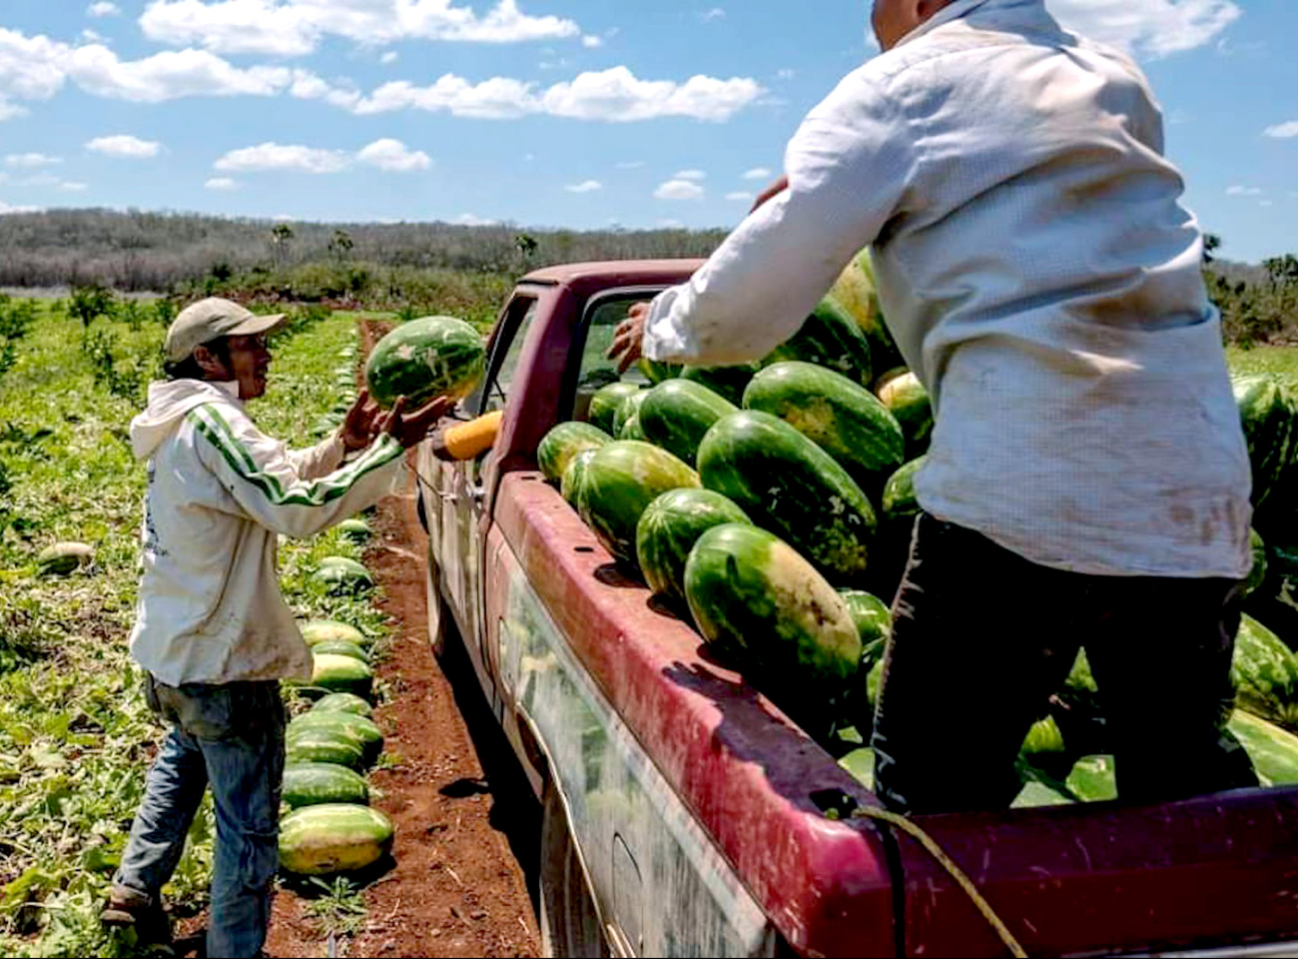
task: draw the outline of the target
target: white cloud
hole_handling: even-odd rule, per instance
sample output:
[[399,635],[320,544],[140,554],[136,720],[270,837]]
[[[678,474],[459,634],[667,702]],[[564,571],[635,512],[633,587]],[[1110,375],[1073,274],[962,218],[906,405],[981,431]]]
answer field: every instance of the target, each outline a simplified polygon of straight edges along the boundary
[[603,186],[601,182],[593,179],[589,179],[576,184],[567,185],[563,188],[568,192],[580,194],[602,190]]
[[1210,42],[1242,15],[1242,9],[1232,0],[1047,0],[1047,6],[1065,27],[1088,37],[1154,58],[1194,49]]
[[676,172],[671,179],[698,181],[705,180],[707,175],[704,171],[695,169],[689,169]]
[[603,39],[596,35],[584,35],[581,40],[582,46],[588,49],[594,49],[602,47],[604,43]]
[[655,190],[653,196],[658,199],[667,200],[693,200],[701,198],[704,194],[704,190],[697,183],[690,180],[674,179],[660,184]]
[[390,65],[396,63],[399,59],[399,53],[395,51],[385,51],[380,57],[379,62],[383,65]]
[[101,18],[121,15],[121,11],[117,4],[103,0],[99,2],[94,2],[89,5],[86,12],[88,16],[95,18]]
[[161,150],[161,144],[155,141],[148,141],[129,135],[113,135],[100,137],[88,141],[84,146],[91,151],[118,158],[137,159],[151,158],[157,156]]
[[1264,135],[1268,137],[1280,139],[1286,139],[1298,137],[1298,120],[1292,120],[1268,127],[1264,131]]
[[367,46],[377,46],[401,40],[431,40],[491,43],[510,43],[580,36],[580,26],[571,20],[553,16],[532,17],[520,11],[517,0],[502,0],[481,18],[470,6],[455,6],[453,0],[355,0],[331,3],[315,0],[153,0],[139,20],[147,37],[177,45],[195,43],[219,53],[253,53],[291,57],[311,53],[328,36],[340,37]]
[[491,219],[481,217],[471,213],[464,213],[455,218],[452,222],[457,225],[470,226],[491,226],[496,225],[498,221]]
[[41,208],[33,206],[10,205],[0,200],[0,215],[30,213],[39,212]]
[[699,20],[705,23],[717,21],[725,18],[726,12],[723,8],[715,7],[698,13]]
[[1248,187],[1241,185],[1232,185],[1226,189],[1226,195],[1230,196],[1253,197],[1261,196],[1264,192],[1260,188]]
[[62,182],[60,178],[50,173],[43,173],[28,177],[20,181],[19,185],[29,187],[51,187],[59,185]]
[[7,166],[25,169],[32,169],[59,164],[63,162],[63,158],[35,152],[18,154],[10,154],[5,157],[5,162]]
[[373,142],[360,150],[357,155],[357,161],[388,172],[411,172],[430,169],[432,161],[426,152],[409,150],[400,140],[385,138]]
[[79,38],[86,43],[107,45],[109,42],[106,38],[94,30],[88,28],[82,30],[79,35]]
[[89,189],[88,183],[73,181],[64,181],[59,184],[59,190],[66,192],[83,192]]
[[769,168],[763,167],[756,167],[749,170],[742,174],[742,178],[746,180],[764,180],[768,179],[772,176],[772,172]]
[[257,172],[274,171],[297,172],[313,174],[327,174],[340,172],[350,166],[351,158],[345,151],[312,148],[300,145],[281,145],[271,141],[259,145],[230,151],[216,161],[214,165],[215,169],[222,172]]
[[754,199],[754,195],[750,192],[746,191],[735,191],[726,194],[725,199],[729,201],[744,202],[750,201]]
[[238,189],[239,185],[238,181],[227,177],[215,177],[207,180],[204,184],[205,189],[216,191],[232,191]]

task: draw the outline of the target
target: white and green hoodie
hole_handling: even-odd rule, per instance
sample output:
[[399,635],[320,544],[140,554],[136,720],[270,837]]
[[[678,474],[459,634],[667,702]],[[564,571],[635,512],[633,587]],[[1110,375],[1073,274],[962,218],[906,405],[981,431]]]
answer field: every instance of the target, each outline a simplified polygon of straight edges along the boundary
[[143,572],[130,646],[133,657],[160,681],[170,686],[311,677],[311,655],[279,590],[277,571],[277,535],[307,538],[367,507],[389,493],[404,464],[401,444],[386,434],[344,466],[344,445],[336,436],[311,449],[296,452],[258,430],[237,398],[238,384],[181,380],[151,384],[147,408],[131,422],[130,437],[136,458],[148,461],[149,480],[143,528]]

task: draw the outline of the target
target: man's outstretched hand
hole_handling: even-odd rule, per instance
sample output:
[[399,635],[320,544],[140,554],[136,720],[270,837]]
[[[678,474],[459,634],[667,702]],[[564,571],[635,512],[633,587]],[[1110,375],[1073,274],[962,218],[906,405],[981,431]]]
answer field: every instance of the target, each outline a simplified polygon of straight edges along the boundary
[[620,375],[641,357],[642,344],[650,307],[649,302],[639,302],[631,305],[626,319],[616,328],[613,342],[606,355],[610,359],[617,360],[617,369]]
[[455,400],[448,397],[437,397],[410,413],[406,413],[407,401],[404,396],[398,398],[392,409],[380,415],[378,423],[378,432],[386,433],[392,436],[406,448],[415,446],[429,435],[443,416],[453,408]]
[[347,413],[339,430],[339,436],[349,452],[366,448],[371,444],[380,431],[377,425],[382,411],[378,404],[370,398],[368,391],[364,388]]

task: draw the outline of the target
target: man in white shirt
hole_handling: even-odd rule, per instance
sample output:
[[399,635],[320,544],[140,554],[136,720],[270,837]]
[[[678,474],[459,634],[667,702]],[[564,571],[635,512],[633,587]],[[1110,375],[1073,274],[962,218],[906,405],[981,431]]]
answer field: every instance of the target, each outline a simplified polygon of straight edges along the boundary
[[707,366],[759,359],[794,332],[856,251],[871,244],[882,310],[904,358],[928,388],[938,417],[931,447],[914,485],[922,508],[907,573],[894,603],[894,629],[873,731],[878,792],[892,807],[916,812],[1004,806],[1018,790],[1012,766],[1020,744],[1084,644],[1103,697],[1123,799],[1154,800],[1255,783],[1247,758],[1220,725],[1232,698],[1228,675],[1239,611],[1239,581],[1249,570],[1250,465],[1225,366],[1218,317],[1201,282],[1201,231],[1179,201],[1183,180],[1162,154],[1162,120],[1142,73],[1125,55],[1062,30],[1038,0],[875,0],[873,21],[883,53],[852,73],[810,113],[786,149],[786,175],[689,281],[632,310],[610,353]]
[[159,893],[179,861],[190,824],[209,783],[216,803],[217,837],[206,949],[207,956],[242,957],[259,955],[268,927],[271,883],[278,866],[277,835],[285,724],[279,679],[311,679],[312,657],[280,592],[277,571],[278,536],[309,537],[375,503],[389,492],[403,470],[403,451],[422,439],[451,404],[438,398],[408,416],[402,400],[384,414],[362,393],[338,432],[311,450],[293,451],[257,430],[243,404],[265,393],[270,356],[265,339],[284,317],[258,316],[227,300],[210,297],[183,310],[169,329],[165,345],[167,381],[151,384],[147,409],[131,423],[130,435],[136,458],[148,461],[149,485],[145,506],[143,571],[130,645],[133,658],[147,671],[146,695],[152,708],[172,725],[153,765],[102,920],[109,925],[134,926],[144,941],[169,941]]

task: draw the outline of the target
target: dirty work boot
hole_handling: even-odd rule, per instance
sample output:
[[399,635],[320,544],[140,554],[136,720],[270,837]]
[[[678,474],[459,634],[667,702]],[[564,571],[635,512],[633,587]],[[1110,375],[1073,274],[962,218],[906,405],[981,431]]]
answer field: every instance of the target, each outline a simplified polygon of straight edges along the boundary
[[170,921],[158,899],[125,886],[114,883],[110,889],[108,900],[100,915],[101,923],[107,927],[120,928],[134,928],[139,945],[170,946],[172,942]]

